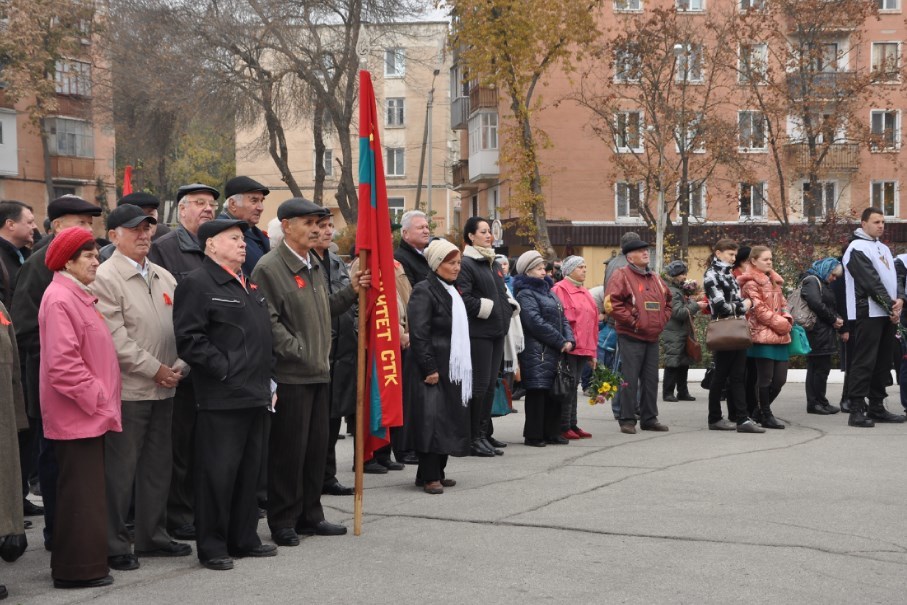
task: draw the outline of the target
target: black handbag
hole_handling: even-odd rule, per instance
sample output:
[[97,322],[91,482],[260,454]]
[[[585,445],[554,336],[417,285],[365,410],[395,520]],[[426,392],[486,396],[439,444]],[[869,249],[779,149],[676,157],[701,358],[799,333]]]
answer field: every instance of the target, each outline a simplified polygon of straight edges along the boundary
[[713,376],[714,371],[715,367],[713,362],[706,370],[703,378],[700,385],[704,390],[709,390],[711,387]]
[[551,393],[554,398],[560,401],[569,401],[576,393],[576,378],[568,361],[566,353],[562,353],[558,362],[553,384],[551,389]]

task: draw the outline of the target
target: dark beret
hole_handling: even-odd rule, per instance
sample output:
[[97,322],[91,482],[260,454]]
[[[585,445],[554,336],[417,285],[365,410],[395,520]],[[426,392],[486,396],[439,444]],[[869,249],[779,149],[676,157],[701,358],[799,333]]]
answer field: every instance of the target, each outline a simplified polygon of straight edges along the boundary
[[64,215],[77,214],[88,214],[94,216],[100,216],[102,212],[100,207],[89,202],[80,197],[73,195],[66,195],[57,198],[49,203],[47,212],[48,218],[52,221]]
[[225,189],[225,197],[228,198],[236,194],[258,191],[262,192],[266,197],[270,192],[268,188],[249,177],[245,176],[237,176],[226,182]]
[[622,253],[626,255],[628,253],[633,251],[650,247],[650,244],[639,239],[635,239],[637,240],[632,240],[622,245]]
[[277,210],[277,217],[281,220],[311,215],[324,216],[330,216],[330,210],[318,205],[311,201],[304,198],[290,198],[281,204]]
[[160,200],[156,197],[146,192],[135,192],[122,197],[118,201],[116,206],[121,206],[125,204],[129,204],[143,208],[147,207],[154,208],[159,208],[160,204]]
[[108,214],[107,221],[107,229],[110,230],[119,227],[134,228],[144,221],[149,221],[152,225],[157,224],[157,220],[145,213],[140,207],[130,204],[124,204],[119,206]]
[[192,184],[181,186],[178,190],[176,200],[178,202],[186,195],[194,192],[205,191],[211,193],[215,200],[220,197],[220,192],[212,187],[199,183]]
[[247,222],[233,219],[215,219],[203,223],[199,226],[198,233],[198,238],[201,250],[205,250],[207,240],[223,231],[233,227],[239,227],[245,233],[249,226]]

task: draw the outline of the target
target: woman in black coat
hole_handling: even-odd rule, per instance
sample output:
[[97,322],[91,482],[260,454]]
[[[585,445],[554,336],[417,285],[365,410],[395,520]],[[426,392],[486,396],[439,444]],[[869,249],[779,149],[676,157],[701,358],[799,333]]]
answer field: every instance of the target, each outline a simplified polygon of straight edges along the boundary
[[829,257],[815,262],[801,280],[801,295],[806,304],[816,315],[815,325],[807,333],[811,350],[807,358],[806,393],[808,413],[824,415],[834,414],[840,411],[838,407],[831,405],[826,397],[827,380],[831,367],[832,355],[837,351],[837,338],[836,333],[844,324],[843,319],[837,314],[835,292],[828,286],[843,275],[843,266],[837,259]]
[[504,343],[514,311],[508,300],[503,271],[496,260],[496,255],[492,247],[493,239],[489,222],[481,217],[471,217],[466,222],[463,233],[465,245],[463,252],[462,265],[456,284],[466,308],[469,322],[473,376],[473,396],[470,402],[471,426],[471,455],[487,457],[504,454],[499,448],[506,447],[506,443],[494,439],[491,412],[497,379],[502,367],[504,352]]
[[457,483],[444,475],[448,456],[465,456],[470,454],[470,412],[468,406],[472,391],[472,371],[469,338],[469,324],[463,300],[453,285],[460,271],[461,257],[456,247],[448,241],[439,239],[432,242],[425,250],[425,256],[434,272],[414,287],[407,308],[410,330],[410,362],[404,366],[404,382],[407,401],[413,402],[407,422],[407,448],[417,452],[420,459],[415,483],[430,494],[442,494],[444,487],[451,487]]
[[545,261],[537,251],[529,251],[520,256],[516,264],[518,274],[513,281],[515,296],[521,308],[520,317],[524,332],[525,346],[519,357],[523,385],[526,389],[525,406],[524,444],[535,447],[543,447],[547,444],[566,444],[570,442],[560,434],[560,417],[561,403],[551,396],[550,391],[554,381],[557,365],[562,353],[571,351],[575,345],[575,339],[559,299],[550,291],[553,281],[545,275]]

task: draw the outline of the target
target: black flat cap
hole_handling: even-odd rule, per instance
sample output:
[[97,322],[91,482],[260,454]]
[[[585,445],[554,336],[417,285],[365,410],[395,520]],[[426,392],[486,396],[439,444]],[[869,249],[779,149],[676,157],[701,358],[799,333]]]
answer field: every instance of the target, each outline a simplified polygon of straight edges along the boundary
[[249,177],[245,176],[237,176],[226,182],[225,189],[225,197],[228,198],[236,194],[259,191],[266,196],[270,193],[268,188]]
[[149,221],[152,225],[157,224],[157,220],[146,214],[141,208],[136,205],[128,204],[118,205],[118,207],[110,212],[107,218],[107,229],[110,230],[118,227],[133,228],[137,226],[144,221]]
[[178,190],[176,201],[179,202],[181,198],[190,193],[204,191],[211,193],[215,200],[219,198],[220,192],[215,188],[199,183],[192,184],[181,186]]
[[144,208],[159,208],[160,204],[160,200],[156,197],[146,192],[135,192],[122,197],[118,201],[116,206],[121,206],[125,204],[129,204]]
[[80,197],[73,195],[66,195],[57,198],[49,203],[47,216],[52,221],[64,215],[77,214],[88,214],[94,216],[100,216],[102,212],[100,207],[89,202]]
[[199,226],[198,233],[198,238],[201,250],[205,250],[207,240],[223,231],[233,227],[239,227],[245,233],[249,226],[246,221],[231,219],[215,219],[203,223]]
[[304,198],[290,198],[281,204],[277,210],[277,217],[281,220],[311,215],[324,216],[330,215],[330,210],[318,205],[311,201]]
[[627,242],[622,245],[622,253],[626,255],[628,253],[633,251],[650,247],[650,244],[639,239],[635,239]]

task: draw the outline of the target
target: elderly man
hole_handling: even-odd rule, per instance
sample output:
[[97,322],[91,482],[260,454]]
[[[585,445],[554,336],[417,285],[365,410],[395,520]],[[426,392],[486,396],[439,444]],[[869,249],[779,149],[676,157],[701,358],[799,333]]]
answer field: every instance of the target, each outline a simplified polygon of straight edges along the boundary
[[197,238],[206,255],[201,267],[187,275],[177,286],[174,301],[174,325],[179,356],[190,363],[198,408],[195,439],[195,499],[198,557],[203,566],[215,570],[233,569],[233,558],[275,556],[276,547],[262,544],[257,532],[258,516],[256,489],[263,446],[263,423],[271,397],[270,381],[274,358],[268,306],[260,290],[242,272],[246,246],[243,235],[247,223],[235,220],[211,220],[200,226]]
[[243,265],[243,271],[247,274],[251,274],[256,264],[270,249],[270,240],[258,227],[263,210],[265,197],[269,194],[269,189],[247,176],[238,176],[226,182],[225,191],[226,202],[223,211],[218,218],[225,219],[233,219],[245,221],[249,226],[244,235],[246,243],[246,260]]
[[[177,357],[172,318],[172,306],[176,281],[169,272],[147,260],[155,220],[136,205],[124,204],[112,211],[107,218],[108,236],[116,248],[109,260],[100,266],[91,289],[98,298],[97,306],[112,334],[122,375],[122,433],[109,433],[105,440],[105,472],[108,519],[108,566],[119,571],[139,568],[138,556],[185,556],[191,554],[191,546],[171,541],[166,529],[166,506],[172,462],[171,431],[173,395],[186,366]],[[135,555],[131,551],[126,521],[135,486]]]
[[412,210],[404,213],[401,219],[401,241],[394,254],[395,259],[402,264],[405,272],[412,286],[422,281],[432,272],[424,256],[424,250],[431,238],[430,226],[427,217],[422,211]]
[[[117,202],[117,208],[127,204],[138,207],[143,211],[146,216],[154,219],[155,223],[150,225],[150,231],[151,241],[154,242],[171,231],[165,224],[157,223],[160,201],[157,197],[145,192],[135,192],[122,197]],[[101,248],[99,254],[101,262],[104,262],[110,258],[116,248],[115,244],[111,243]]]
[[356,300],[360,285],[368,287],[370,275],[357,272],[351,276],[350,285],[329,295],[328,282],[322,266],[310,252],[321,237],[320,221],[329,214],[327,210],[304,198],[292,198],[281,204],[277,211],[285,237],[281,244],[262,258],[253,273],[253,278],[268,301],[276,355],[277,404],[269,441],[268,492],[268,522],[274,541],[281,546],[299,545],[299,534],[337,535],[346,534],[346,527],[325,521],[321,501],[329,434],[331,318],[346,312]]
[[[179,539],[191,540],[195,538],[195,531],[193,511],[194,489],[192,472],[193,460],[193,435],[195,424],[196,405],[192,381],[191,376],[181,381],[174,396],[172,427],[172,455],[173,463],[167,513],[167,523],[170,534]],[[171,273],[178,283],[190,272],[202,266],[205,256],[199,245],[197,237],[200,226],[214,218],[220,191],[203,184],[196,183],[180,187],[177,194],[179,226],[168,234],[155,241],[147,258]]]
[[649,269],[649,244],[640,240],[626,242],[622,247],[622,253],[627,257],[628,265],[618,269],[606,287],[606,305],[610,303],[611,309],[606,309],[615,321],[622,361],[622,374],[628,384],[625,397],[621,397],[620,416],[619,420],[621,433],[636,434],[635,403],[640,389],[639,399],[641,416],[640,425],[642,430],[667,431],[668,427],[658,421],[657,396],[659,351],[658,340],[664,326],[671,317],[671,295],[660,276]]
[[[20,357],[25,359],[26,377],[25,381],[28,415],[37,425],[39,444],[38,473],[41,486],[45,520],[44,537],[46,547],[51,549],[55,511],[57,475],[58,469],[51,442],[43,438],[43,428],[40,422],[41,415],[39,393],[40,346],[38,320],[38,311],[45,291],[53,279],[53,274],[45,264],[47,248],[54,236],[42,238],[22,267],[19,273],[10,311],[18,342]],[[65,195],[50,202],[47,211],[53,235],[67,228],[77,226],[91,232],[93,218],[101,214],[101,208],[77,196]]]

